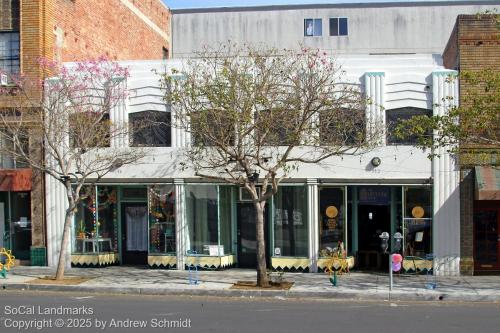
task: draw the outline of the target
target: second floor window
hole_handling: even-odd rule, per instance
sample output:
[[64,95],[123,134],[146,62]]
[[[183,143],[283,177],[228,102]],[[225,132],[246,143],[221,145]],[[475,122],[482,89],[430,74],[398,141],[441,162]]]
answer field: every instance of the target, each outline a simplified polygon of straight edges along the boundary
[[93,148],[97,148],[110,147],[112,133],[111,132],[111,127],[110,118],[108,113],[94,112],[81,112],[70,115],[69,130],[70,146],[73,148],[78,148],[85,152]]
[[20,70],[20,36],[19,32],[20,4],[20,0],[1,0],[0,3],[0,71],[5,72],[8,74],[17,74]]
[[413,107],[403,107],[394,109],[386,110],[386,128],[387,130],[386,141],[388,145],[412,145],[416,143],[417,139],[416,137],[410,137],[402,139],[395,136],[394,131],[399,122],[404,120],[408,120],[415,116],[432,116],[432,110]]
[[322,36],[322,19],[305,19],[304,22],[304,36]]
[[348,34],[348,22],[347,18],[330,18],[329,23],[330,36],[347,36]]
[[19,72],[20,64],[20,53],[19,32],[0,32],[0,70],[9,74],[16,74]]
[[8,169],[29,168],[29,165],[25,158],[29,156],[29,140],[27,131],[21,131],[19,134],[18,139],[21,143],[21,147],[15,145],[9,134],[2,132],[0,136],[0,149],[4,151],[4,153],[0,155],[0,169]]
[[171,116],[170,112],[158,111],[143,111],[129,114],[130,128],[130,145],[136,147],[140,146],[161,147],[171,147]]
[[364,110],[362,109],[350,109],[342,108],[321,112],[319,115],[319,134],[320,144],[325,145],[350,146],[360,146],[366,139],[366,126]]

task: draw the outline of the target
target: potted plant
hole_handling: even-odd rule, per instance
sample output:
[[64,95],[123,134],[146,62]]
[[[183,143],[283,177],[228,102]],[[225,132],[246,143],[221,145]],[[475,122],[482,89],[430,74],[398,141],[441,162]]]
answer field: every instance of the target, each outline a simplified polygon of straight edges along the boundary
[[85,224],[83,220],[80,220],[77,230],[79,240],[80,239],[84,239],[86,235],[86,231]]

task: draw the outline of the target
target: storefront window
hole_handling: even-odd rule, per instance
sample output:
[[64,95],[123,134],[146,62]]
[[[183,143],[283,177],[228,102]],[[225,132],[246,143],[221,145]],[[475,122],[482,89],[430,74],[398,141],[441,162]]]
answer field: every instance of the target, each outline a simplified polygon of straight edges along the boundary
[[96,216],[98,221],[96,231],[97,232],[98,244],[97,249],[101,252],[118,252],[118,234],[117,189],[116,187],[106,186],[98,186],[98,196],[97,200],[98,204],[98,210]]
[[308,234],[307,211],[306,205],[307,203],[307,195],[304,186],[281,186],[274,200],[274,255],[308,257]]
[[321,187],[319,193],[320,209],[319,214],[320,248],[320,254],[327,252],[327,248],[333,249],[337,247],[341,241],[345,244],[344,234],[345,236],[345,217],[344,192],[343,188],[327,187]]
[[189,251],[194,251],[198,254],[217,256],[229,253],[231,252],[231,205],[232,201],[229,187],[212,185],[188,185],[186,188],[186,213],[189,239],[189,243],[187,247]]
[[163,185],[159,186],[151,186],[149,192],[149,217],[150,215],[149,224],[150,239],[149,254],[170,254],[175,255],[176,251],[176,239],[175,216],[175,194],[173,185]]
[[117,205],[117,188],[108,186],[99,186],[97,190],[97,196],[95,187],[88,186],[83,188],[81,194],[82,199],[78,206],[78,210],[75,216],[75,236],[73,248],[73,252],[79,253],[94,254],[105,252],[118,252],[118,228]]
[[416,256],[423,257],[432,251],[432,237],[431,233],[432,229],[432,189],[429,187],[405,187],[404,228],[404,254],[407,256]]
[[95,193],[95,187],[83,187],[80,194],[81,199],[76,212],[74,220],[75,222],[75,239],[73,248],[73,252],[79,253],[92,252],[94,250],[92,246],[87,244],[86,240],[95,238],[96,220],[96,211],[95,206],[96,202]]

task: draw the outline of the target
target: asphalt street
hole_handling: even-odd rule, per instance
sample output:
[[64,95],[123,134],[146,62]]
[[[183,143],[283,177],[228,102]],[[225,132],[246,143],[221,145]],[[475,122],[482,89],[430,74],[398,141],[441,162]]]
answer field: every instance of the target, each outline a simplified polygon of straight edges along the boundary
[[438,332],[496,332],[500,324],[500,303],[400,302],[360,302],[349,300],[306,300],[197,297],[109,295],[32,292],[24,291],[18,292],[0,291],[0,332],[147,332],[297,332],[417,332],[421,333]]

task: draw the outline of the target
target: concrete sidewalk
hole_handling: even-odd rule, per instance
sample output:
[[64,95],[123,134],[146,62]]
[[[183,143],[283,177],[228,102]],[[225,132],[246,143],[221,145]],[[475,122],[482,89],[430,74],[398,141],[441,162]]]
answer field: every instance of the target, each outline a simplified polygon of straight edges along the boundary
[[[325,273],[284,273],[284,280],[294,282],[293,287],[288,291],[272,290],[243,290],[229,289],[234,282],[244,280],[255,280],[254,270],[232,269],[221,271],[198,271],[199,285],[189,284],[189,271],[183,271],[153,269],[138,267],[114,266],[103,268],[73,268],[67,270],[66,275],[91,278],[89,280],[77,285],[55,285],[33,284],[29,282],[39,277],[54,275],[54,270],[46,267],[26,267],[18,266],[8,273],[7,279],[0,279],[0,287],[5,290],[24,290],[65,291],[96,293],[115,293],[157,295],[181,295],[253,297],[302,298],[375,300],[430,301],[489,301],[500,302],[500,276],[485,276],[437,277],[422,275],[395,275],[393,292],[389,292],[388,275],[381,273],[351,273],[340,276],[336,287],[332,286]],[[429,283],[436,283],[436,288],[432,290],[425,287]]]

